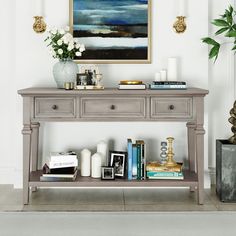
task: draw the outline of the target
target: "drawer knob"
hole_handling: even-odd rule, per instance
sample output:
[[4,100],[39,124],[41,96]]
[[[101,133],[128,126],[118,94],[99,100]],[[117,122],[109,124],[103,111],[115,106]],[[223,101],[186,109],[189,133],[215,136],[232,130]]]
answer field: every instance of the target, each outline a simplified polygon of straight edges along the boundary
[[175,108],[175,106],[174,105],[170,105],[169,108],[170,110],[174,110]]
[[53,110],[57,110],[58,108],[58,106],[57,105],[53,105],[52,108]]
[[116,108],[115,105],[111,105],[110,109],[113,110],[117,109]]

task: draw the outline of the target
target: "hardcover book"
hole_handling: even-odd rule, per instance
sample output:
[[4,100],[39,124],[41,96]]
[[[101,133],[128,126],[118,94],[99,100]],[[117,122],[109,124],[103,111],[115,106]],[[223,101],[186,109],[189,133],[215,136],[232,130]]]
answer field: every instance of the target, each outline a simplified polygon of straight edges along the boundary
[[132,173],[133,179],[137,179],[137,146],[138,145],[134,144],[132,146]]
[[130,139],[128,139],[127,142],[128,158],[128,180],[132,180],[133,178],[132,170],[133,166],[132,161],[133,163],[133,157],[132,150],[133,152],[132,144],[132,140]]
[[120,90],[145,90],[146,89],[146,85],[144,84],[130,85],[126,85],[120,84],[119,87]]
[[177,165],[173,167],[167,167],[163,165],[162,165],[158,162],[154,161],[156,162],[151,162],[147,163],[146,170],[146,171],[153,172],[182,172],[183,167],[183,163],[177,163]]

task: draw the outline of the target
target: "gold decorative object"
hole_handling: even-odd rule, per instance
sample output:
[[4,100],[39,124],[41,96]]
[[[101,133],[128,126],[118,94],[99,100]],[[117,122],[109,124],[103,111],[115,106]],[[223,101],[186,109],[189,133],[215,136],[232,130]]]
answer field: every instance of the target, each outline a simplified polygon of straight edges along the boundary
[[236,102],[235,100],[234,106],[230,111],[230,113],[231,117],[227,120],[233,125],[231,129],[234,134],[229,140],[231,142],[229,143],[236,144]]
[[35,21],[33,25],[33,28],[36,33],[44,33],[46,30],[47,26],[45,22],[44,23],[44,19],[43,16],[34,16]]
[[185,22],[185,18],[187,17],[183,16],[177,16],[177,21],[174,23],[173,28],[175,29],[176,33],[184,33],[186,31],[187,27],[186,23]]
[[167,138],[168,144],[167,157],[167,161],[165,165],[167,167],[173,167],[177,165],[177,164],[173,157],[174,157],[173,148],[172,146],[174,139],[173,137],[169,137]]
[[143,84],[143,82],[139,80],[127,80],[123,81],[120,81],[120,84],[123,85],[136,85]]

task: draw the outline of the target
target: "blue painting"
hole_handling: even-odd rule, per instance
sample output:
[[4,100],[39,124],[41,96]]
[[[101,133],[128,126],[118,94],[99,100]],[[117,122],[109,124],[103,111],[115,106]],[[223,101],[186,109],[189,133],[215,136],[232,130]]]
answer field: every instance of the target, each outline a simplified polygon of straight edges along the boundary
[[86,50],[83,55],[79,60],[85,61],[116,62],[114,61],[130,62],[134,61],[139,62],[149,62],[150,54],[149,56],[150,46],[149,44],[150,40],[150,0],[72,0],[72,18],[73,36],[79,40],[79,42],[85,44]]

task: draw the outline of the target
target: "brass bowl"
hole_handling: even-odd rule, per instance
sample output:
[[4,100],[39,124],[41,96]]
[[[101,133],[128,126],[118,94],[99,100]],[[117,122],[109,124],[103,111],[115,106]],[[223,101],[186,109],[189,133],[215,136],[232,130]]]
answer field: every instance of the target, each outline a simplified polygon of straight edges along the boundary
[[139,80],[123,80],[125,81],[120,81],[120,84],[123,85],[136,85],[143,84],[143,82]]

